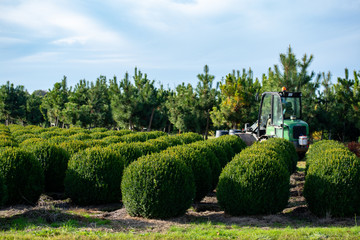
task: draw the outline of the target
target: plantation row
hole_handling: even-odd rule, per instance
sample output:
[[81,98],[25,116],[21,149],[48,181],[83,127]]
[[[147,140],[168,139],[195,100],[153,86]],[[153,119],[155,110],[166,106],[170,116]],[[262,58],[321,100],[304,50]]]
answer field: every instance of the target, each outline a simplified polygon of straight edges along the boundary
[[[219,138],[203,141],[200,135],[192,133],[174,136],[169,136],[161,132],[135,133],[128,131],[110,131],[98,128],[90,131],[82,129],[61,129],[55,128],[45,129],[33,126],[25,127],[0,125],[0,133],[2,141],[0,157],[0,202],[9,205],[19,203],[35,203],[43,192],[65,192],[74,202],[83,205],[108,203],[122,201],[129,214],[133,216],[141,216],[149,218],[167,218],[184,214],[193,202],[201,201],[209,192],[216,188],[219,205],[230,215],[274,214],[285,209],[289,199],[289,177],[296,169],[298,158],[293,144],[283,139],[274,138],[247,148],[240,138],[233,136],[223,136]],[[312,145],[307,155],[306,179],[304,193],[311,211],[318,216],[352,216],[360,212],[360,160],[340,143],[332,141],[322,141]]]

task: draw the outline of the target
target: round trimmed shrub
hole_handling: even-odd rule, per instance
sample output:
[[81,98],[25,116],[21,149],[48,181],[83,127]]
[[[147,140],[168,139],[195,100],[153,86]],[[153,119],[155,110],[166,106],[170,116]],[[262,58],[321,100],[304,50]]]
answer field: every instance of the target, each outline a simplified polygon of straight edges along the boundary
[[292,160],[290,161],[289,162],[289,169],[290,173],[291,173],[295,172],[297,168],[298,156],[296,149],[293,143],[285,139],[281,138],[271,138],[264,142],[264,143],[268,144],[272,144],[276,145],[277,149],[282,152]]
[[18,143],[10,136],[5,135],[1,134],[0,135],[0,147],[17,147],[18,145]]
[[143,152],[141,148],[136,144],[130,143],[131,144],[125,143],[119,143],[115,144],[112,144],[107,147],[111,149],[114,151],[118,154],[122,156],[124,162],[124,166],[126,167],[131,163],[136,160],[143,155]]
[[102,139],[102,141],[103,141],[108,144],[117,143],[121,142],[121,138],[118,136],[114,135],[112,136],[108,136]]
[[11,135],[16,139],[17,139],[22,136],[25,135],[29,134],[33,134],[30,130],[24,129],[21,129],[11,132]]
[[134,133],[130,130],[122,129],[124,130],[119,130],[111,131],[111,134],[110,135],[114,136],[118,136],[120,137],[124,135],[126,135],[132,133]]
[[38,136],[32,133],[29,133],[15,137],[16,141],[19,143],[21,143],[26,140],[30,138],[39,138]]
[[68,141],[69,138],[65,136],[54,136],[47,140],[50,143],[56,144],[60,144],[67,141]]
[[108,134],[110,133],[104,132],[92,132],[90,135],[92,139],[93,139],[99,140],[107,137],[109,136]]
[[169,143],[166,138],[161,137],[161,139],[159,138],[149,140],[146,142],[153,145],[159,150],[157,151],[161,151],[166,149],[171,146],[169,144]]
[[224,168],[227,163],[230,162],[235,155],[234,151],[231,146],[230,143],[226,142],[227,141],[222,141],[220,137],[218,138],[207,140],[208,141],[214,143],[222,148],[226,154],[226,157],[227,161],[225,162],[220,162],[221,166],[221,168]]
[[283,166],[279,160],[269,156],[265,153],[260,152],[256,154],[237,154],[232,161],[228,163],[221,173],[217,189],[217,198],[220,206],[224,209],[227,214],[234,215],[245,215],[268,214],[273,214],[283,210],[287,205],[289,197],[289,179],[290,175],[285,166]]
[[316,155],[309,166],[305,180],[304,191],[304,197],[305,197],[311,212],[320,217],[330,216],[339,217],[343,217],[347,216],[352,217],[357,214],[360,214],[360,159],[355,156],[355,154],[346,149],[330,148],[330,149],[323,151],[321,155]]
[[46,140],[41,138],[30,138],[28,139],[27,139],[22,142],[21,142],[19,146],[24,149],[26,149],[39,142],[46,142]]
[[147,218],[157,218],[164,219],[179,216],[185,213],[188,208],[190,207],[194,197],[195,191],[194,181],[191,169],[182,161],[167,154],[158,153],[142,157],[131,164],[125,169],[121,187],[124,205],[128,213],[132,216],[141,216]]
[[65,192],[74,202],[82,205],[95,204],[100,204],[118,202],[121,200],[121,194],[120,187],[124,166],[124,162],[120,155],[110,149],[98,147],[89,148],[79,152],[71,157],[69,161],[64,183],[65,185]]
[[45,139],[49,139],[55,136],[60,136],[61,134],[55,130],[50,131],[42,132],[40,135],[41,138]]
[[206,160],[206,155],[198,148],[185,145],[181,145],[179,146],[173,147],[162,152],[163,154],[170,155],[175,158],[185,162],[185,164],[189,166],[192,170],[194,177],[196,192],[194,200],[197,202],[202,200],[212,189],[212,172],[207,158]]
[[79,140],[83,140],[92,139],[92,136],[91,138],[90,134],[85,133],[82,132],[69,136],[69,139]]
[[201,152],[202,158],[204,158],[208,163],[211,170],[212,188],[211,190],[215,189],[218,183],[219,178],[221,171],[221,167],[220,163],[218,159],[214,153],[213,149],[209,148],[209,145],[205,144],[206,141],[200,141],[187,145],[190,149],[188,150],[192,151],[197,150]]
[[67,151],[70,155],[71,156],[76,153],[89,147],[87,144],[82,141],[78,140],[71,140],[64,142],[58,145]]
[[239,137],[234,135],[224,135],[220,137],[219,136],[219,141],[224,141],[228,143],[233,150],[234,152],[234,154],[240,153],[241,151],[247,147],[247,146],[243,140]]
[[220,171],[221,173],[221,169],[228,163],[227,155],[225,151],[222,146],[217,144],[213,141],[206,140],[208,141],[203,141],[203,144],[213,152],[217,158],[219,162],[220,166]]
[[93,128],[90,130],[92,133],[97,132],[106,132],[109,130],[106,128],[96,127],[98,128]]
[[203,139],[204,138],[200,135],[196,133],[190,132],[189,133],[185,133],[178,136],[182,142],[182,144],[187,144],[192,143],[198,141],[202,141]]
[[139,148],[142,153],[142,156],[150,154],[159,152],[159,149],[154,145],[147,142],[134,142],[130,143],[127,143]]
[[88,140],[84,140],[84,144],[85,143],[90,147],[107,147],[109,144],[99,139],[86,139]]
[[70,155],[66,150],[54,144],[47,142],[40,142],[34,144],[27,149],[33,153],[40,163],[44,173],[45,183],[45,192],[62,192],[64,189],[64,185],[65,171],[66,171]]
[[334,149],[345,150],[347,149],[344,144],[341,143],[337,141],[331,140],[322,140],[310,145],[309,149],[306,154],[306,163],[305,174],[307,174],[307,171],[309,167],[312,163],[314,161],[316,161],[321,158],[321,157],[323,153],[324,152],[330,149]]
[[4,178],[7,189],[7,199],[6,204],[10,205],[20,203],[32,204],[33,205],[36,203],[40,196],[43,191],[44,185],[44,179],[43,172],[41,168],[40,163],[36,160],[35,156],[31,153],[19,148],[7,148],[0,152],[0,173]]
[[7,190],[4,179],[1,173],[0,176],[0,206],[1,206],[5,203],[7,196]]

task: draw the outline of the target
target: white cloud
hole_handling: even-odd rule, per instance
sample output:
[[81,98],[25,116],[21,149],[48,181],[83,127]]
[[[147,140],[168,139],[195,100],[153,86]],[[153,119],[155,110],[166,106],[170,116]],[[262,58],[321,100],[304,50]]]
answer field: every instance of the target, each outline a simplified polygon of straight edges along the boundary
[[113,44],[120,45],[129,44],[124,37],[91,18],[80,12],[71,9],[74,7],[70,1],[63,0],[63,1],[50,0],[46,1],[34,0],[22,0],[19,4],[11,5],[0,5],[2,9],[2,13],[0,16],[0,20],[14,27],[14,24],[19,26],[31,33],[34,37],[56,39],[53,43],[58,44],[89,44],[104,45]]

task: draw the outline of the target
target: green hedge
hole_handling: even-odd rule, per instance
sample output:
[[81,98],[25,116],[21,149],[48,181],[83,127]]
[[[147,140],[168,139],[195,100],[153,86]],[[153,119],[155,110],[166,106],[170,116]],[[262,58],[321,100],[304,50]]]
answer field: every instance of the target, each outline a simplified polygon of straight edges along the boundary
[[7,189],[8,196],[7,199],[6,204],[11,205],[19,203],[34,204],[38,201],[40,195],[43,191],[44,185],[44,179],[43,172],[40,165],[39,161],[36,160],[35,156],[31,153],[19,148],[6,148],[0,152],[0,173],[4,178]]
[[121,136],[121,141],[124,142],[130,143],[133,142],[144,142],[150,139],[154,139],[159,137],[162,136],[166,135],[166,133],[159,131],[154,131],[150,132],[141,132],[133,133]]
[[121,194],[120,187],[124,164],[123,160],[120,155],[110,149],[98,147],[89,148],[72,156],[68,164],[68,168],[66,172],[65,182],[65,192],[74,202],[82,205],[95,204],[100,204],[118,202],[121,200]]
[[204,153],[196,147],[191,147],[187,145],[182,145],[170,148],[162,152],[162,154],[169,155],[179,160],[184,161],[185,164],[191,168],[194,176],[195,184],[196,188],[196,192],[194,201],[201,201],[212,189],[212,175],[211,171],[210,164],[206,158]]
[[206,145],[206,141],[199,141],[185,146],[189,148],[189,151],[196,151],[194,150],[200,151],[201,155],[202,158],[206,160],[208,163],[211,170],[211,178],[212,188],[211,190],[215,189],[218,183],[219,178],[221,171],[221,166],[219,160],[214,152],[218,152],[218,148],[211,148],[211,145],[207,144]]
[[[314,152],[309,155],[312,157],[306,160],[311,162],[308,167],[304,187],[304,195],[308,204],[308,206],[311,212],[320,217],[327,217],[331,216],[338,217],[343,217],[347,216],[352,217],[360,214],[360,159],[356,157],[356,155],[348,150],[341,147],[331,147],[335,143],[330,142],[320,144],[324,146],[322,146],[321,154],[315,154]],[[331,145],[327,150],[326,147],[327,144]]]
[[306,165],[305,174],[307,174],[308,169],[312,162],[318,160],[316,159],[320,159],[322,154],[327,150],[330,149],[334,149],[345,150],[347,149],[344,144],[337,141],[331,140],[322,140],[310,145],[309,149],[306,154],[305,159],[306,157]]
[[226,159],[225,163],[223,160],[225,159],[219,159],[221,166],[221,168],[224,168],[227,163],[230,162],[235,155],[235,153],[230,143],[224,140],[223,136],[217,138],[206,140],[217,145],[221,147],[224,151],[226,155]]
[[137,144],[133,143],[127,144],[129,143],[119,143],[115,144],[112,144],[108,146],[108,148],[113,150],[114,151],[118,154],[122,156],[124,162],[124,166],[126,167],[131,163],[143,155],[143,149]]
[[70,139],[66,136],[54,136],[47,140],[47,142],[54,144],[60,144],[69,140]]
[[46,140],[41,138],[31,138],[27,139],[20,143],[19,146],[20,147],[24,149],[28,149],[27,148],[32,146],[34,144],[40,142],[46,142]]
[[54,144],[47,142],[38,142],[29,147],[28,150],[34,154],[37,159],[40,163],[44,173],[45,183],[45,192],[62,192],[64,189],[64,185],[65,171],[66,171],[70,155],[66,150]]
[[5,202],[7,198],[7,188],[5,184],[5,181],[1,173],[0,174],[0,206],[2,206]]
[[245,153],[243,150],[240,154],[236,155],[232,161],[228,163],[221,173],[217,189],[217,197],[219,205],[224,209],[227,214],[234,215],[244,215],[273,214],[282,211],[287,205],[289,197],[289,179],[290,175],[286,167],[282,164],[280,160],[270,156],[263,152],[259,152],[255,154]]
[[85,149],[89,147],[86,143],[80,140],[71,140],[64,142],[58,145],[67,151],[70,155],[71,156],[80,151]]
[[19,143],[21,143],[26,140],[30,138],[41,138],[37,135],[32,133],[29,133],[15,137],[16,141]]
[[128,213],[132,216],[141,216],[147,218],[157,218],[164,219],[178,216],[184,214],[191,205],[195,192],[195,188],[193,176],[190,168],[182,161],[177,159],[170,155],[159,153],[142,157],[128,166],[125,170],[121,186],[123,197],[123,203]]
[[18,145],[18,144],[12,137],[8,135],[0,134],[0,147],[17,147]]
[[69,136],[69,139],[77,140],[81,140],[84,141],[82,140],[92,139],[92,136],[91,138],[90,134],[85,133],[82,132]]

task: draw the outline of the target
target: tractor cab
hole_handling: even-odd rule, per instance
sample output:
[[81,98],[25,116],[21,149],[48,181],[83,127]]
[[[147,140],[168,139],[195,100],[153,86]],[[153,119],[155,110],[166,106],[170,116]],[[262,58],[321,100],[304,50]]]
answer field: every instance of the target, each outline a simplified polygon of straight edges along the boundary
[[281,92],[266,92],[262,94],[261,103],[258,118],[258,128],[256,132],[258,140],[267,139],[273,137],[283,138],[293,142],[298,152],[306,152],[308,148],[307,140],[309,135],[309,128],[307,123],[301,120],[301,92],[287,92],[284,90]]

